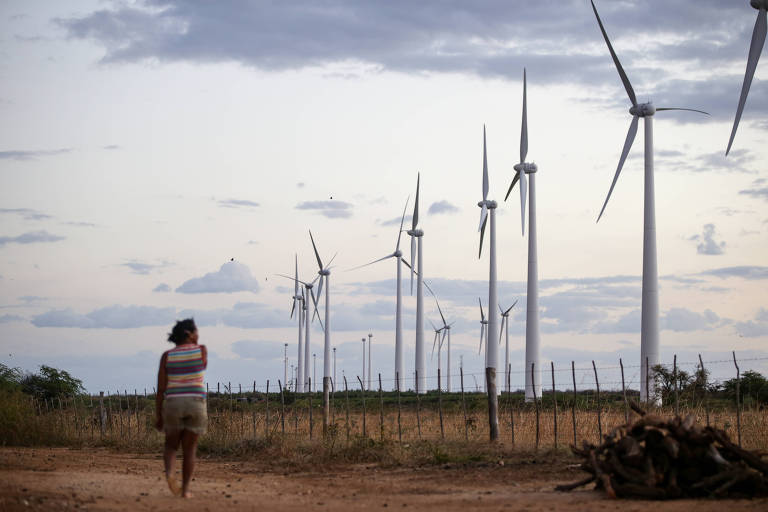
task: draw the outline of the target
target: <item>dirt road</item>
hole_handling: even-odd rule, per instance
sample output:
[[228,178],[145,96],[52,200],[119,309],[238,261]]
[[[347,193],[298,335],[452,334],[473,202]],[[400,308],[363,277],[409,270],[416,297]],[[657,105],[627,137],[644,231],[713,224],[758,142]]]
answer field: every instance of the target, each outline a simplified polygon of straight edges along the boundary
[[568,458],[525,455],[500,465],[470,466],[447,465],[422,468],[382,468],[372,464],[336,466],[330,469],[295,472],[277,472],[259,461],[199,460],[192,502],[171,496],[162,478],[162,462],[159,455],[118,453],[102,450],[0,448],[0,511],[61,510],[121,511],[166,510],[236,511],[379,510],[459,510],[463,512],[501,510],[557,511],[564,510],[599,510],[646,511],[653,506],[654,512],[691,510],[708,511],[768,510],[768,500],[681,501],[671,502],[613,501],[596,492],[584,490],[558,494],[552,490],[556,484],[576,480],[581,475]]

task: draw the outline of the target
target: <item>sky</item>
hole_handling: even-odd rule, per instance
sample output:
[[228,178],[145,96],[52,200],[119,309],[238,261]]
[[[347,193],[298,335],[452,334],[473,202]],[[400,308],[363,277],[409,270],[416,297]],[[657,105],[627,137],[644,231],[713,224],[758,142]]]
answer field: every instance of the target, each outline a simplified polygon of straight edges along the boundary
[[[372,333],[374,371],[391,388],[394,369],[395,262],[391,259],[359,270],[349,270],[393,252],[404,205],[411,214],[418,172],[421,180],[419,224],[424,231],[424,274],[453,327],[451,371],[455,390],[460,360],[468,380],[480,376],[478,296],[488,305],[488,255],[478,259],[478,202],[482,197],[482,132],[486,128],[491,199],[497,199],[499,299],[505,309],[517,300],[508,325],[513,388],[523,386],[527,236],[522,236],[518,191],[503,200],[519,159],[523,68],[527,73],[529,160],[536,163],[542,361],[555,363],[557,387],[570,387],[570,361],[576,362],[579,386],[593,386],[592,359],[602,371],[601,387],[620,386],[616,370],[621,357],[629,384],[638,385],[643,217],[643,129],[639,133],[602,219],[595,223],[614,174],[629,124],[629,103],[588,1],[295,1],[291,2],[139,0],[50,2],[4,1],[0,12],[0,363],[32,372],[45,364],[68,370],[92,392],[152,388],[173,321],[193,315],[211,355],[206,380],[260,387],[283,378],[285,342],[290,366],[297,362],[297,322],[290,318],[293,284],[275,274],[290,274],[297,254],[300,279],[313,280],[318,270],[308,233],[311,228],[324,262],[337,253],[331,277],[331,343],[337,350],[338,378],[362,373],[362,338]],[[660,112],[654,117],[656,206],[662,361],[691,370],[700,353],[716,379],[733,378],[732,350],[746,368],[768,373],[768,170],[768,62],[760,62],[730,156],[724,156],[739,95],[756,12],[747,1],[600,1],[596,5],[639,101],[653,101],[656,106],[696,108],[711,113]],[[405,369],[414,369],[415,300],[404,280]],[[427,298],[425,336],[430,387],[436,384],[437,362],[430,323],[440,320],[431,297]],[[310,347],[317,356],[317,380],[322,378],[323,332],[315,322]]]

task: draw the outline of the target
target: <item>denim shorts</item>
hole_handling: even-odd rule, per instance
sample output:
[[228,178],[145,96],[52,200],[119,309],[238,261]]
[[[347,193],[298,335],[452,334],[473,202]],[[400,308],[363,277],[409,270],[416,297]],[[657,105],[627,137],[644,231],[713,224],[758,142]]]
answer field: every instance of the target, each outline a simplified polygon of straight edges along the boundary
[[207,412],[207,402],[205,398],[199,397],[171,397],[165,399],[163,403],[163,424],[165,433],[176,433],[184,430],[188,430],[199,435],[204,434],[206,430],[208,421]]

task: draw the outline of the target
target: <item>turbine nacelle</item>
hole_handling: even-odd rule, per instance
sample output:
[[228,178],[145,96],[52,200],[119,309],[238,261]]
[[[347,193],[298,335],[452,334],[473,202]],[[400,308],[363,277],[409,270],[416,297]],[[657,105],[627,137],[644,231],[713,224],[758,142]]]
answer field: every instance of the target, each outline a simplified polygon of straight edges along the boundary
[[484,201],[480,201],[477,203],[478,207],[482,207],[485,206],[489,209],[493,209],[497,208],[497,202],[493,200],[482,200]]
[[750,5],[754,8],[759,10],[760,8],[768,10],[768,0],[750,0]]
[[407,234],[414,237],[420,237],[424,235],[424,234],[423,230],[419,229],[412,229],[407,231]]
[[401,251],[398,249],[391,255],[397,258],[401,258],[403,254],[402,251]]
[[537,165],[534,163],[527,163],[523,162],[518,164],[514,165],[514,170],[518,172],[524,172],[527,174],[529,174],[537,172]]
[[634,116],[643,117],[648,117],[653,116],[656,112],[656,108],[651,101],[647,103],[645,103],[634,105],[629,109],[629,113]]
[[329,269],[323,269],[319,271],[318,270],[318,274],[322,276],[329,276],[331,273]]

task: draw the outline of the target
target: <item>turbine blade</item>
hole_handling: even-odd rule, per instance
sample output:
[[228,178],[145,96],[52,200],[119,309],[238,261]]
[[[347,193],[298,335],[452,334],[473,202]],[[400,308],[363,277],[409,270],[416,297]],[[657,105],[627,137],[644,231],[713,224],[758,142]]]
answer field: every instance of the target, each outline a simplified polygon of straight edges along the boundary
[[333,257],[331,258],[326,267],[326,269],[330,269],[331,268],[330,266],[335,258],[337,257],[338,253],[339,252],[335,253]]
[[403,231],[403,228],[404,220],[408,204],[409,198],[409,196],[406,201],[401,220],[400,228],[398,234],[397,242],[396,247],[396,253],[399,249],[400,242],[401,238],[401,235]]
[[[433,296],[436,300],[436,297],[433,291],[426,280],[423,280],[422,283]],[[416,272],[416,275],[418,275],[418,272]]]
[[434,331],[437,331],[437,329],[433,322],[430,320],[432,319],[428,320]]
[[518,181],[520,177],[520,173],[518,172],[517,171],[509,187],[504,199],[506,201],[509,196],[515,185]]
[[[322,327],[322,320],[320,319],[320,315],[318,309],[318,301],[315,296],[312,290],[313,289],[310,289],[310,293],[313,303],[314,306],[314,310],[312,320],[314,320],[315,316],[316,315],[320,322],[320,323]],[[323,329],[324,331],[324,326]]]
[[481,353],[484,339],[485,329],[485,324],[481,324],[481,332],[479,348],[478,353],[479,354]]
[[308,284],[301,280],[297,280],[295,277],[277,273],[278,274],[273,274],[280,277],[283,277],[292,281],[297,281],[302,284],[307,285],[305,284]]
[[[416,249],[416,239],[413,235],[411,238],[411,260],[415,267]],[[411,290],[410,289],[411,296],[413,293],[413,279],[415,270],[414,270],[413,266],[408,265],[411,269],[411,279],[410,284]]]
[[602,34],[606,42],[612,58],[619,74],[625,89],[633,106],[637,105],[636,97],[632,87],[627,77],[611,44],[598,13],[593,0],[590,0]]
[[732,130],[726,152],[726,157],[731,148],[743,111],[747,97],[753,78],[757,64],[765,42],[767,29],[766,16],[766,9],[760,7],[757,17],[753,32],[744,79]]
[[318,297],[322,297],[322,292],[324,280],[324,276],[321,275],[321,276],[318,287]]
[[504,311],[502,307],[498,304],[497,305],[501,314],[503,315],[504,313]]
[[488,209],[486,205],[484,203],[481,209],[481,214],[480,221],[478,225],[478,231],[482,231],[481,230],[485,222],[486,217],[488,213]]
[[517,299],[512,305],[504,313],[505,317],[517,303]]
[[483,310],[482,303],[480,298],[478,298],[479,305],[481,313],[481,320],[485,320],[484,312]]
[[499,337],[498,343],[500,346],[501,342],[503,333],[504,325],[507,320],[507,317],[502,317],[502,320],[500,324]]
[[522,121],[521,131],[520,148],[520,163],[524,163],[527,155],[528,147],[527,116],[527,86],[526,71],[524,67],[524,79],[523,98]]
[[524,171],[519,171],[520,179],[520,189],[521,211],[521,217],[522,235],[525,236],[525,210],[527,194],[527,179]]
[[[418,224],[418,215],[419,199],[420,177],[420,172],[417,175],[417,188],[413,214],[412,219],[412,229],[415,230]],[[413,262],[413,257],[412,260]]]
[[435,296],[435,301],[440,315],[444,326],[446,325],[446,323],[445,319],[438,302],[436,297]]
[[358,269],[372,265],[379,262],[390,258],[395,257],[394,253],[388,255],[368,263],[347,270],[350,271],[356,270]]
[[655,111],[686,111],[695,112],[707,115],[711,115],[711,114],[705,111],[703,111],[695,109],[686,108],[670,107],[659,107],[655,109],[657,110]]
[[[489,190],[488,171],[487,161],[486,140],[486,129],[484,124],[483,131],[483,180],[482,185],[483,201],[487,200],[488,190]],[[485,205],[483,208],[485,209]],[[481,221],[482,224],[482,218]]]
[[294,297],[292,304],[291,312],[290,314],[290,318],[292,318],[295,310],[296,300]]
[[480,259],[482,252],[483,243],[485,228],[486,228],[487,216],[485,216],[482,221],[480,238],[480,243],[479,248],[478,259]]
[[638,116],[634,115],[632,120],[625,142],[619,162],[614,178],[603,206],[597,220],[598,223],[606,207],[623,166],[636,135],[638,124]]
[[320,270],[324,269],[318,252],[310,229],[309,232],[314,251],[319,267]]
[[434,352],[438,337],[439,336],[439,332],[435,332],[435,335],[433,341],[433,345],[431,357],[434,357]]
[[444,328],[442,335],[440,343],[439,348],[442,348],[442,346],[445,340],[448,331],[445,329]]
[[298,271],[297,254],[295,254],[295,282],[294,280],[295,287],[295,291],[294,295],[298,295],[298,285],[299,287],[298,278]]

